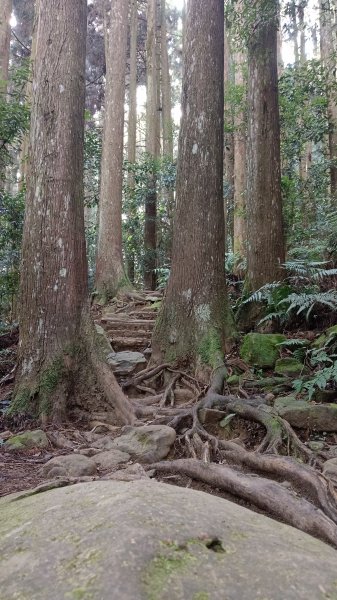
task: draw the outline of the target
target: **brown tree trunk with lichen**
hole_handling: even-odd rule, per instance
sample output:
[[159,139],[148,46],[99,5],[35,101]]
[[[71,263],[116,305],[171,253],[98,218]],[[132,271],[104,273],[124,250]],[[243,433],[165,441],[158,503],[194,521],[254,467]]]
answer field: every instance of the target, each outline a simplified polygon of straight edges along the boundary
[[264,14],[265,0],[258,0],[257,5],[257,18],[252,29],[248,45],[248,125],[247,148],[247,187],[246,206],[248,227],[247,232],[247,288],[254,292],[265,284],[279,280],[283,275],[282,266],[285,260],[285,249],[283,228],[280,161],[280,133],[278,95],[277,52],[277,3],[272,0],[268,3],[269,14]]
[[124,422],[132,422],[133,414],[102,354],[98,351],[95,332],[89,317],[86,255],[85,248],[83,198],[83,165],[85,74],[86,0],[46,0],[39,5],[36,60],[34,74],[25,218],[22,251],[20,295],[20,340],[15,395],[11,411],[49,415],[58,422],[65,417],[68,406],[75,393],[79,367],[83,378],[94,372],[107,399],[119,412]]
[[223,186],[223,134],[224,96],[223,84],[224,76],[224,4],[218,0],[210,0],[207,12],[203,0],[196,0],[187,5],[182,106],[182,117],[179,146],[177,181],[177,208],[174,225],[172,267],[167,290],[154,332],[153,349],[155,360],[187,360],[195,365],[200,362],[213,366],[222,359],[226,338],[226,326],[229,320],[226,304],[224,268],[225,241],[224,235]]
[[118,290],[126,284],[126,277],[123,265],[122,240],[122,198],[123,176],[124,121],[125,79],[128,23],[128,0],[105,0],[104,7],[104,30],[106,65],[105,109],[102,154],[101,178],[98,234],[96,264],[96,290],[100,298],[105,302],[114,296]]
[[159,67],[158,60],[159,56],[158,49],[158,34],[157,30],[158,22],[158,4],[157,0],[149,0],[147,14],[147,37],[146,50],[147,62],[146,66],[147,70],[147,97],[146,120],[146,149],[149,159],[154,163],[150,171],[147,184],[148,188],[145,200],[144,250],[145,254],[144,259],[144,284],[147,289],[155,289],[156,285],[156,270],[157,226],[157,189],[156,162],[160,155],[160,101],[158,93],[158,75]]

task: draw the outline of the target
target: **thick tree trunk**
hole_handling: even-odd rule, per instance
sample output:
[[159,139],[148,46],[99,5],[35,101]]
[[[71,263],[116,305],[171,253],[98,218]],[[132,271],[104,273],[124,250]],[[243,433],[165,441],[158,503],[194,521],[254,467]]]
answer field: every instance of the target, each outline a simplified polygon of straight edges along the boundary
[[240,87],[242,91],[242,109],[236,113],[235,117],[234,150],[234,253],[236,258],[235,265],[235,271],[237,275],[241,275],[240,265],[246,256],[246,217],[245,213],[246,177],[246,111],[245,112],[247,94],[246,85],[246,81],[243,72],[244,65],[246,65],[246,55],[242,52],[237,52],[235,59],[235,85]]
[[[85,0],[44,0],[39,6],[37,45],[33,91],[25,219],[22,252],[20,299],[20,332],[19,355],[15,395],[12,411],[51,415],[57,421],[64,417],[69,399],[74,393],[77,377],[90,380],[91,372],[95,372],[105,394],[112,404],[116,401],[125,422],[132,421],[132,412],[117,383],[104,360],[103,353],[98,353],[94,330],[89,318],[87,299],[88,295],[83,206],[83,161],[85,82],[85,50],[87,5]],[[83,366],[80,377],[77,370]]]
[[122,241],[122,204],[124,124],[125,79],[128,21],[128,0],[105,0],[104,21],[104,28],[106,63],[105,111],[102,156],[101,181],[96,271],[96,289],[102,300],[106,301],[115,295],[118,290],[126,284],[126,279],[123,266]]
[[252,30],[248,46],[248,128],[247,151],[247,191],[246,204],[248,228],[247,233],[247,260],[248,264],[247,287],[253,291],[268,283],[282,279],[282,265],[285,260],[280,173],[280,137],[277,64],[277,3],[273,0],[268,3],[269,15],[262,12],[265,7],[265,1],[259,0],[257,4],[257,19]]
[[153,344],[155,360],[164,358],[170,361],[178,359],[213,365],[221,358],[225,342],[227,318],[224,267],[223,154],[223,126],[224,104],[223,82],[224,72],[224,4],[219,0],[210,0],[206,12],[203,0],[195,0],[187,6],[182,107],[182,119],[180,135],[177,180],[177,209],[174,226],[172,268],[167,291],[155,330]]
[[147,19],[147,96],[146,123],[146,151],[149,157],[153,162],[152,168],[148,178],[148,188],[145,203],[144,258],[144,283],[146,288],[151,289],[155,289],[156,285],[156,265],[157,229],[156,225],[157,215],[157,191],[156,162],[160,155],[160,105],[158,91],[158,69],[159,71],[157,40],[158,10],[157,0],[149,0],[148,4]]
[[337,47],[336,40],[334,36],[334,28],[335,28],[333,8],[331,0],[320,0],[320,35],[321,57],[325,71],[328,104],[329,146],[331,195],[336,199],[337,193],[337,106],[335,89],[336,83],[336,53]]
[[[137,121],[137,45],[138,23],[138,0],[131,0],[130,31],[130,65],[129,88],[129,106],[127,154],[128,158],[128,163],[131,165],[135,164],[136,160]],[[129,279],[133,284],[135,275],[135,258],[134,253],[128,253],[127,257],[128,275]],[[128,187],[131,195],[133,193],[135,184],[133,171],[129,170],[128,175]],[[132,209],[129,215],[131,222],[134,218],[134,211]],[[133,233],[132,224],[131,226],[131,236]]]

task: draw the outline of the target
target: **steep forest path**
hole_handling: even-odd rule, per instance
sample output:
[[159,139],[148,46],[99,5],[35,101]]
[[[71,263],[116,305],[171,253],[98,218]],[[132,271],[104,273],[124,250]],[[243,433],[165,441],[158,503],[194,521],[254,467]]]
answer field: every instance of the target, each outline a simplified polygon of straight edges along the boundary
[[[71,421],[58,428],[49,424],[41,429],[39,423],[27,419],[0,417],[0,495],[41,485],[41,490],[93,479],[117,479],[125,481],[151,477],[163,482],[206,491],[226,498],[290,524],[337,547],[337,481],[336,477],[337,405],[299,401],[279,396],[290,392],[292,381],[290,377],[277,378],[274,394],[267,391],[271,380],[275,385],[272,368],[266,371],[263,378],[257,378],[244,361],[236,355],[226,358],[226,365],[208,373],[208,379],[177,365],[151,363],[151,338],[162,295],[154,292],[136,293],[130,292],[120,296],[104,308],[94,305],[92,313],[98,332],[108,338],[111,345],[108,360],[124,392],[133,406],[138,420],[134,427],[116,425],[116,415],[111,407],[97,404],[95,396],[86,410],[74,408]],[[5,393],[7,404],[12,389],[13,369],[3,380],[2,398]],[[239,383],[228,384],[234,367],[243,373]],[[15,355],[15,344],[11,351]]]

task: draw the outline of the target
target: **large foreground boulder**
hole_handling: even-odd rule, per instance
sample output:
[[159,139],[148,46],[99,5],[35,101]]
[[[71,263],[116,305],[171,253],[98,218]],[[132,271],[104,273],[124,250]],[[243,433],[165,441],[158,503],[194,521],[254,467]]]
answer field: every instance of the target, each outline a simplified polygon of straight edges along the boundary
[[99,481],[51,490],[35,495],[16,495],[0,500],[0,600],[7,600],[90,600],[289,600],[320,600],[337,597],[337,552],[323,543],[286,525],[276,522],[223,499],[188,489],[143,480],[130,483],[115,481]]

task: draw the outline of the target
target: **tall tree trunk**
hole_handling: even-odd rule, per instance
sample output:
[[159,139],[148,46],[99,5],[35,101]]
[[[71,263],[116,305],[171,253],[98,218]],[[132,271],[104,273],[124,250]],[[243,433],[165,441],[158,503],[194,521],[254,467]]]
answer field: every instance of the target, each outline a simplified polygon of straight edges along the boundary
[[277,1],[271,0],[266,4],[265,0],[259,0],[256,4],[257,17],[249,39],[248,50],[248,128],[247,151],[247,195],[246,199],[247,215],[247,238],[248,242],[247,253],[248,270],[247,275],[247,287],[254,292],[264,284],[274,282],[282,277],[282,265],[285,259],[280,172],[280,137],[277,62]]
[[[10,21],[12,10],[12,0],[0,0],[0,95],[3,97],[2,100],[6,99],[8,79],[9,69],[10,43],[11,32],[10,25]],[[4,185],[5,173],[6,169],[4,164],[0,164],[0,191]],[[0,145],[2,144],[2,140],[0,138]]]
[[49,413],[57,421],[64,418],[67,406],[78,384],[82,382],[85,395],[96,387],[91,378],[94,372],[106,396],[120,410],[124,422],[133,422],[132,412],[104,358],[97,350],[94,331],[89,319],[87,273],[84,230],[83,199],[83,166],[85,79],[85,50],[87,5],[85,0],[45,0],[39,3],[37,46],[33,90],[25,218],[23,239],[20,293],[20,334],[19,355],[13,412],[34,412],[39,415]]
[[230,25],[227,19],[225,21],[224,54],[224,81],[225,103],[225,119],[224,154],[224,178],[226,186],[225,190],[224,205],[226,240],[227,246],[225,251],[229,251],[233,249],[234,230],[234,132],[234,114],[231,100],[228,95],[228,91],[234,83],[232,53],[230,39]]
[[321,56],[325,70],[327,96],[328,102],[329,148],[330,170],[331,193],[336,201],[337,193],[337,105],[335,89],[336,83],[336,53],[337,47],[334,35],[334,30],[335,26],[334,19],[333,7],[330,0],[320,0],[320,34]]
[[246,256],[246,217],[245,213],[246,178],[246,114],[247,86],[243,71],[244,66],[246,63],[246,55],[242,52],[237,52],[235,59],[235,84],[241,88],[242,92],[242,108],[235,114],[234,153],[234,253],[236,257],[235,272],[241,276],[240,265]]
[[148,187],[145,202],[144,257],[144,283],[146,288],[151,289],[155,289],[156,285],[156,263],[157,231],[156,223],[157,217],[157,193],[156,188],[157,184],[156,167],[156,162],[160,155],[160,123],[158,89],[158,72],[159,68],[158,59],[157,34],[158,16],[158,7],[157,0],[148,0],[147,23],[147,98],[146,121],[146,151],[150,159],[153,163],[148,179]]
[[[138,0],[131,0],[130,31],[130,66],[129,89],[129,106],[128,129],[127,153],[129,165],[134,165],[136,161],[137,124],[137,45],[138,23]],[[127,263],[129,280],[133,283],[135,276],[135,259],[134,252],[127,254]],[[130,194],[134,192],[135,183],[133,171],[129,170],[127,182]],[[132,222],[134,218],[134,212],[132,209],[129,216]],[[133,230],[131,224],[131,235],[133,235]]]
[[10,44],[11,31],[10,26],[10,21],[12,10],[12,0],[0,0],[0,94],[6,94],[7,90],[8,72],[9,66]]
[[[167,38],[166,11],[166,0],[161,0],[161,86],[162,108],[163,153],[164,158],[173,164],[173,126],[172,113],[171,82]],[[168,258],[171,258],[172,252],[172,235],[173,225],[174,203],[174,190],[164,190],[164,200],[169,221],[169,241],[167,250]]]
[[224,261],[223,163],[224,67],[224,3],[220,0],[209,0],[206,11],[203,0],[195,0],[187,5],[182,106],[182,119],[180,135],[177,180],[177,208],[174,225],[172,268],[167,291],[155,330],[153,344],[155,360],[189,360],[193,364],[200,362],[214,366],[222,357],[225,342],[227,321]]
[[123,266],[122,241],[122,197],[123,175],[124,121],[125,81],[128,23],[128,0],[105,0],[104,11],[104,28],[106,63],[105,111],[102,154],[101,182],[99,212],[99,221],[96,268],[96,289],[102,300],[106,301],[115,295],[119,288],[126,284],[126,278]]

